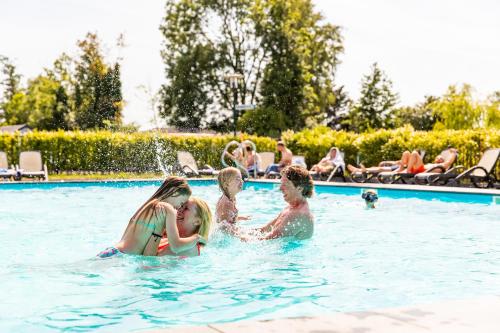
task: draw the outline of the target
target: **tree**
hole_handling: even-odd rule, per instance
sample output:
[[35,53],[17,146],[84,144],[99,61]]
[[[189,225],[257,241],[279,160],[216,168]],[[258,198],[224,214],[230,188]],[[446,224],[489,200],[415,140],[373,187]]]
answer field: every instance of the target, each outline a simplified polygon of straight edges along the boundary
[[500,91],[497,91],[490,95],[487,102],[485,106],[485,126],[488,127],[500,129]]
[[[191,124],[209,125],[215,128],[227,128],[228,117],[233,101],[232,92],[223,78],[224,74],[236,72],[245,75],[237,88],[237,103],[258,105],[260,110],[249,111],[242,118],[245,124],[254,112],[282,112],[285,124],[280,123],[278,131],[287,128],[299,128],[306,124],[314,125],[324,120],[326,111],[335,101],[333,81],[338,55],[342,50],[339,28],[329,24],[323,24],[321,15],[315,12],[311,0],[256,0],[168,0],[166,7],[166,15],[160,28],[164,36],[165,46],[162,55],[166,68],[166,81],[161,90],[163,96],[160,111],[170,124],[183,125],[188,117],[193,117]],[[197,86],[197,93],[186,94],[186,87]]]
[[476,128],[481,126],[481,119],[483,112],[482,106],[474,101],[472,97],[472,86],[465,84],[460,89],[453,85],[449,87],[446,93],[442,97],[430,104],[430,106],[434,111],[434,113],[439,119],[434,126],[435,129],[469,129]]
[[394,110],[392,117],[391,123],[389,127],[395,128],[402,127],[409,123],[413,128],[417,130],[428,131],[432,130],[437,120],[437,116],[431,106],[439,98],[432,96],[426,96],[425,101],[414,106],[407,106],[399,108]]
[[26,111],[29,113],[27,122],[30,127],[45,130],[68,129],[66,117],[69,112],[68,99],[66,92],[59,82],[44,75],[40,75],[34,79],[29,81],[26,91]]
[[344,91],[344,86],[340,86],[340,87],[334,90],[333,93],[335,97],[333,105],[330,105],[326,112],[326,117],[325,122],[327,126],[333,129],[338,130],[345,130],[349,129],[349,119],[348,121],[349,108],[352,103],[352,101],[349,97]]
[[[20,86],[21,75],[18,74],[15,66],[11,60],[4,56],[0,55],[0,65],[2,66],[1,73],[3,77],[0,83],[3,93],[3,97],[0,101],[0,109],[2,112],[1,116],[6,124],[24,123],[28,116],[22,113],[24,112],[25,97],[24,93],[21,91]],[[18,108],[22,108],[24,111],[18,112]]]
[[[246,74],[243,80],[238,86],[237,98],[239,103],[252,103],[256,97],[256,88],[261,76],[260,70],[263,60],[262,48],[258,46],[260,41],[255,39],[254,27],[250,18],[252,1],[246,0],[169,0],[166,6],[166,14],[160,29],[165,39],[162,54],[166,68],[166,82],[161,89],[160,113],[171,125],[180,126],[187,124],[191,127],[203,126],[210,122],[214,126],[219,127],[218,123],[228,121],[228,111],[232,104],[232,93],[224,79],[225,74],[234,72]],[[188,121],[190,116],[193,121]]]
[[364,76],[362,83],[361,96],[350,112],[349,117],[350,125],[352,129],[358,132],[362,132],[373,129],[383,128],[387,122],[391,122],[390,114],[396,104],[398,99],[398,95],[392,92],[392,83],[387,77],[385,73],[379,68],[377,62],[372,65],[372,73]]
[[96,34],[88,33],[85,40],[79,41],[80,54],[79,59],[75,61],[74,86],[74,99],[75,125],[81,129],[92,129],[105,127],[107,122],[115,122],[120,123],[121,119],[121,113],[123,106],[123,101],[121,91],[120,68],[119,63],[111,64],[106,64],[103,56],[101,50],[100,42]]
[[8,58],[4,56],[0,55],[0,64],[2,65],[2,69],[1,73],[3,74],[4,78],[0,83],[3,88],[4,99],[8,100],[12,99],[15,94],[19,91],[21,76],[17,72],[16,68],[12,61]]

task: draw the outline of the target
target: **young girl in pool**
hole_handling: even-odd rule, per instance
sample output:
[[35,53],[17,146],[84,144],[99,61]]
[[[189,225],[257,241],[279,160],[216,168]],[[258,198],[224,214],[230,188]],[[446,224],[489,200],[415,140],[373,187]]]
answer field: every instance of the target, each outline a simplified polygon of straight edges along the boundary
[[180,253],[196,247],[198,243],[205,244],[207,239],[197,233],[188,237],[180,238],[179,231],[176,223],[177,215],[176,209],[181,208],[188,200],[191,194],[191,191],[185,179],[178,177],[167,177],[160,187],[136,212],[131,218],[121,240],[113,247],[108,248],[97,255],[99,258],[106,258],[121,253],[151,256],[157,255],[159,243],[164,233],[166,232],[171,250],[175,253]]
[[241,172],[237,168],[229,167],[222,170],[221,171],[218,176],[218,182],[222,195],[218,201],[216,207],[216,221],[223,231],[233,234],[237,233],[236,222],[242,220],[249,220],[250,217],[238,216],[238,210],[236,207],[236,194],[240,192],[242,189],[243,182]]

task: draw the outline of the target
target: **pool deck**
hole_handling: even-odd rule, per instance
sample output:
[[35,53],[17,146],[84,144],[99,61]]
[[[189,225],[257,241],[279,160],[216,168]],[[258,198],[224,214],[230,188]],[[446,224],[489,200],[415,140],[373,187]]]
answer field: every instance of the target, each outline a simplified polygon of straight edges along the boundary
[[307,317],[254,321],[249,321],[193,327],[185,327],[147,331],[149,333],[258,333],[262,332],[291,333],[391,333],[427,333],[431,332],[448,333],[500,333],[500,296],[486,296],[467,300],[449,301],[414,306],[357,312],[333,314],[329,316]]

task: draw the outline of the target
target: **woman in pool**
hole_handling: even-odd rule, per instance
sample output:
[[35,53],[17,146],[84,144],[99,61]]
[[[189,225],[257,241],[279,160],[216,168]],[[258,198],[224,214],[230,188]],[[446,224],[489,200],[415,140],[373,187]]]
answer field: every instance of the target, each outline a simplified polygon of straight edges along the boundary
[[216,221],[223,231],[233,234],[237,233],[236,222],[242,220],[249,220],[249,217],[238,216],[238,210],[236,207],[236,194],[240,192],[242,189],[243,182],[241,173],[238,169],[231,167],[221,170],[218,176],[218,182],[222,195],[216,205]]
[[[212,218],[212,214],[206,202],[198,198],[191,197],[178,211],[177,218],[177,227],[179,231],[179,236],[185,238],[197,234],[201,235],[204,239],[208,239]],[[171,255],[190,256],[196,256],[200,255],[200,249],[202,245],[201,243],[190,249],[177,253],[173,252],[168,241],[168,237],[163,237],[160,243],[157,254],[159,256]]]
[[180,237],[176,222],[177,213],[176,210],[183,206],[188,200],[191,194],[191,191],[185,179],[178,177],[167,177],[160,187],[136,212],[130,220],[120,242],[114,247],[109,248],[98,254],[98,257],[104,258],[109,257],[118,253],[122,253],[151,256],[155,256],[158,251],[158,247],[163,234],[166,231],[171,250],[175,253],[180,253],[196,247],[198,243],[206,244],[206,240],[202,235],[196,234],[183,238]]

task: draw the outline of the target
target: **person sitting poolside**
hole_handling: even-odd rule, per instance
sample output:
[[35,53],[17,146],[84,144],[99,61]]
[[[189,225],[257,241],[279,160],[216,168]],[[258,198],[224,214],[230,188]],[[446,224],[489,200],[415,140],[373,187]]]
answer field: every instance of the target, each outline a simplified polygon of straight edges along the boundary
[[345,167],[345,163],[343,158],[338,148],[332,147],[327,155],[317,164],[312,166],[309,172],[316,174],[326,173],[330,173],[334,168],[338,166],[344,169]]
[[277,150],[282,154],[281,159],[279,163],[277,164],[272,164],[266,169],[264,178],[267,178],[271,172],[279,172],[285,168],[286,167],[292,164],[293,155],[291,151],[286,147],[284,142],[280,141],[279,141],[276,146]]
[[294,165],[283,168],[282,173],[280,190],[282,191],[284,199],[288,205],[276,218],[263,227],[253,230],[257,235],[239,235],[241,239],[245,241],[254,239],[265,240],[287,237],[301,240],[311,238],[314,230],[314,218],[310,211],[307,199],[312,196],[314,189],[314,183],[307,169],[297,165]]
[[238,168],[242,174],[243,178],[245,179],[249,178],[249,174],[247,171],[247,150],[246,148],[249,144],[246,143],[246,141],[242,141],[240,145],[235,148],[231,153],[227,152],[224,154],[233,161],[234,167]]
[[245,166],[248,173],[250,175],[255,174],[253,173],[258,172],[261,164],[261,160],[259,155],[254,151],[252,145],[249,144],[245,146],[246,154]]

